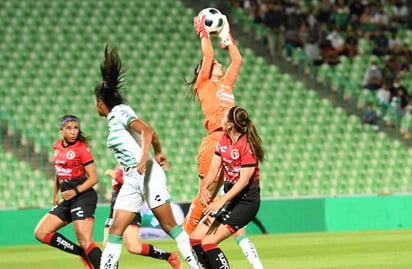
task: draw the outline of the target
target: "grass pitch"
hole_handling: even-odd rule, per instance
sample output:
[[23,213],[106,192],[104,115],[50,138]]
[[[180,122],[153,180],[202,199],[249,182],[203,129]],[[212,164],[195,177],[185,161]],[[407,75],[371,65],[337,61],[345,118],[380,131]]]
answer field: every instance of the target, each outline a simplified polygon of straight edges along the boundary
[[[381,269],[412,269],[412,230],[393,230],[388,231],[337,232],[321,233],[305,233],[250,236],[258,251],[262,261],[266,269]],[[78,257],[67,254],[51,247],[39,245],[0,248],[0,268],[15,269],[44,269],[53,268],[66,269],[83,268]],[[128,254],[123,247],[119,268],[124,269],[140,268],[161,269],[171,268],[166,262],[144,257]],[[230,261],[231,268],[247,269],[252,268],[233,239],[228,239],[220,245]],[[169,251],[177,251],[173,240],[149,241],[159,247]],[[182,268],[188,268],[185,264]]]

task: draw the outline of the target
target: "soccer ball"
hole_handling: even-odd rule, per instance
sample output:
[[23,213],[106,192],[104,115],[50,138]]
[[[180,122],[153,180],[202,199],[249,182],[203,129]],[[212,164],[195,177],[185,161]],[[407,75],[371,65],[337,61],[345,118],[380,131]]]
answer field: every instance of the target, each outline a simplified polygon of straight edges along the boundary
[[199,16],[205,15],[206,16],[205,21],[205,28],[209,35],[213,36],[217,36],[220,32],[222,29],[224,24],[223,15],[218,9],[214,8],[206,8],[202,10],[201,10],[198,15]]

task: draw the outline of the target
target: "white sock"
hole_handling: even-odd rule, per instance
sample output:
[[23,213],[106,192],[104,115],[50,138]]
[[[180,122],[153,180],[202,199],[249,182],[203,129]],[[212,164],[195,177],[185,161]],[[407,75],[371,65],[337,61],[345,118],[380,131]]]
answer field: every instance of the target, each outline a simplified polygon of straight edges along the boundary
[[254,245],[247,237],[244,237],[237,241],[238,244],[241,248],[245,256],[253,267],[255,269],[263,269],[263,266],[259,257],[256,249]]
[[115,269],[117,268],[117,264],[120,257],[122,246],[122,237],[111,235],[109,234],[108,242],[107,242],[101,257],[100,268],[101,269]]
[[200,267],[196,258],[193,253],[192,248],[190,244],[190,240],[188,235],[183,229],[180,225],[175,226],[170,233],[170,234],[175,240],[177,244],[177,246],[180,252],[184,259],[191,269],[200,269]]

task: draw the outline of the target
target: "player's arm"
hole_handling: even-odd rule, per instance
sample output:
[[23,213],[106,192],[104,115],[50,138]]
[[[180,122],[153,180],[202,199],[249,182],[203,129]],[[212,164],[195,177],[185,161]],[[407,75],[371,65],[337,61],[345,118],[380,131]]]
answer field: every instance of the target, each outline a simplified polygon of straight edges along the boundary
[[55,182],[53,190],[53,205],[57,205],[59,202],[59,198],[58,193],[60,188],[60,184],[56,173],[55,180]]
[[212,159],[207,175],[203,178],[200,189],[200,200],[203,205],[207,205],[213,197],[216,192],[216,188],[218,184],[216,184],[215,180],[217,177],[220,171],[221,165],[221,157],[219,154],[215,153]]
[[256,167],[243,167],[245,168],[241,168],[240,175],[240,179],[234,184],[232,188],[219,199],[214,201],[207,206],[204,210],[204,215],[210,214],[214,214],[220,209],[229,201],[230,201],[236,196],[248,185],[249,181],[252,177],[255,172]]
[[96,167],[94,162],[87,163],[89,164],[84,165],[84,169],[87,175],[87,180],[83,183],[82,184],[77,186],[77,189],[79,193],[85,192],[86,191],[90,189],[95,185],[98,183],[98,179]]
[[141,174],[143,174],[146,168],[146,164],[148,157],[154,134],[154,131],[152,127],[147,123],[141,119],[137,118],[135,118],[130,122],[129,126],[138,133],[141,134],[142,140],[142,151],[139,162],[137,167],[137,171]]
[[227,47],[231,58],[231,63],[226,72],[225,77],[229,82],[233,86],[239,73],[240,69],[243,59],[234,40],[230,30],[230,26],[227,20],[226,16],[224,16],[224,24],[223,28],[219,34],[220,42],[223,47]]
[[201,41],[201,46],[203,58],[202,59],[202,65],[198,75],[198,80],[206,80],[210,78],[214,56],[214,52],[212,43],[206,30],[204,25],[205,17],[206,16],[199,16],[194,18],[194,26]]
[[155,156],[155,160],[163,167],[166,168],[168,167],[168,163],[167,160],[162,151],[160,140],[160,139],[156,131],[153,131],[152,144],[154,151]]

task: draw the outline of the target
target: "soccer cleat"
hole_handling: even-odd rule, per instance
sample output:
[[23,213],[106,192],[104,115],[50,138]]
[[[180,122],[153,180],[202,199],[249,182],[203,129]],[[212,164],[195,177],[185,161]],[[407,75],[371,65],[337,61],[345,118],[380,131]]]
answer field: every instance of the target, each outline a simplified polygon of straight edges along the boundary
[[80,259],[83,264],[85,269],[93,269],[93,267],[91,263],[89,261],[87,257],[81,256]]
[[170,265],[171,265],[173,269],[180,269],[182,268],[181,263],[179,259],[179,257],[177,253],[171,253],[171,254],[168,260],[167,260]]

